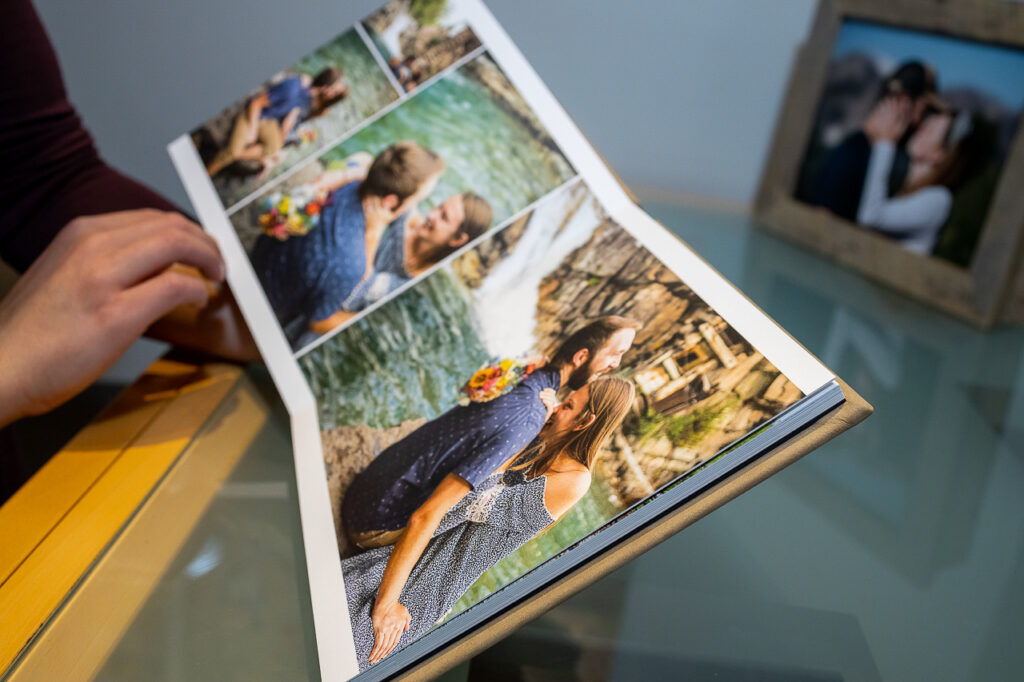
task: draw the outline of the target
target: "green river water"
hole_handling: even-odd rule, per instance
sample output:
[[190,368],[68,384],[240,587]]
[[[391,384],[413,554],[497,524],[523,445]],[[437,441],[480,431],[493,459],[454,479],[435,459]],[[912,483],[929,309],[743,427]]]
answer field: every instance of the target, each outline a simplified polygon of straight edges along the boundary
[[497,225],[573,177],[575,173],[562,156],[538,142],[529,128],[506,111],[488,88],[460,69],[417,91],[416,95],[322,155],[321,160],[326,163],[343,160],[353,153],[363,151],[375,155],[399,140],[413,140],[441,155],[446,162],[447,169],[426,203],[433,206],[454,193],[471,190],[488,200],[494,211],[493,225]]
[[470,304],[470,294],[447,270],[441,269],[345,329],[298,360],[317,399],[321,429],[364,424],[377,428],[389,427],[417,417],[434,418],[456,404],[460,387],[489,357],[478,336]]

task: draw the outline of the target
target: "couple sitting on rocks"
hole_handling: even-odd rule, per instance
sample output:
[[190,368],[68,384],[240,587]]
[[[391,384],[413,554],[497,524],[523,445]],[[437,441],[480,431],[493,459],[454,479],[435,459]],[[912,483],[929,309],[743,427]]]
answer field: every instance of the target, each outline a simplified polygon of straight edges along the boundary
[[[458,405],[385,449],[353,480],[341,502],[342,525],[350,541],[364,551],[342,561],[346,592],[360,670],[422,635],[441,620],[470,585],[492,565],[530,540],[569,511],[588,490],[597,453],[633,404],[634,384],[621,378],[598,378],[616,367],[630,347],[641,324],[625,317],[610,316],[595,319],[569,336],[548,361],[527,374],[511,390],[489,400]],[[556,392],[564,386],[571,390],[563,402],[556,405]]]
[[349,86],[343,81],[342,69],[332,66],[323,69],[315,76],[304,74],[292,74],[279,79],[248,100],[234,121],[226,141],[206,165],[207,173],[212,177],[226,171],[238,176],[254,175],[267,171],[279,162],[280,152],[286,143],[299,140],[297,125],[324,115],[328,109],[348,96]]
[[401,141],[385,149],[373,160],[367,153],[351,155],[343,168],[324,171],[309,187],[321,207],[318,225],[307,233],[281,240],[266,234],[259,235],[250,256],[267,297],[293,347],[298,347],[333,329],[486,231],[493,217],[489,202],[470,191],[450,196],[423,217],[416,211],[417,204],[431,193],[445,168],[444,160],[434,152],[413,142]]

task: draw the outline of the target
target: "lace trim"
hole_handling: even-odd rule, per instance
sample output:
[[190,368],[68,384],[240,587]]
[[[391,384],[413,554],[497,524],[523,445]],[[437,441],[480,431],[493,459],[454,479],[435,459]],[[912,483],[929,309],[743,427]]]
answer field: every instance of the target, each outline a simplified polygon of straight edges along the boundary
[[473,500],[468,504],[466,509],[467,519],[472,522],[481,523],[485,522],[496,498],[505,486],[499,483],[483,491]]

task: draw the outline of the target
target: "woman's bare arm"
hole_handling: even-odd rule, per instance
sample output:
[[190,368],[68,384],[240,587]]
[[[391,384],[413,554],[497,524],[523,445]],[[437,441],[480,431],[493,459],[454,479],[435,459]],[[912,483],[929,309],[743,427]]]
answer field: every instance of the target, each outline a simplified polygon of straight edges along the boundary
[[544,502],[547,511],[556,522],[576,504],[585,494],[590,487],[591,475],[589,471],[583,470],[574,470],[565,472],[547,474],[548,479],[545,487]]
[[408,630],[410,619],[408,612],[398,601],[411,572],[421,557],[444,515],[471,490],[470,484],[456,474],[448,474],[427,500],[412,514],[403,534],[396,544],[387,563],[377,595],[372,617],[375,639],[369,658],[370,663],[375,663],[387,655],[397,645],[402,633]]
[[289,135],[297,123],[301,112],[299,108],[295,107],[286,115],[281,124],[281,135],[282,139],[287,139]]

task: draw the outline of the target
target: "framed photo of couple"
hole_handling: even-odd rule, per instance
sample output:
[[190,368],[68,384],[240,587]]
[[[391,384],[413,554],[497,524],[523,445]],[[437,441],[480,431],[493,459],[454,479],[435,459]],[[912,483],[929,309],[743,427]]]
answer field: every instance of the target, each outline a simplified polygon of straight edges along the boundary
[[876,0],[821,0],[810,36],[798,52],[755,204],[755,214],[763,228],[804,245],[925,302],[984,327],[993,324],[1004,313],[1024,242],[1024,140],[1020,125],[1024,108],[1024,6],[1010,2],[941,2],[923,0],[889,3]]
[[489,13],[478,0],[394,0],[169,145],[173,161],[205,228],[218,240],[228,266],[228,280],[290,414],[298,498],[321,672],[324,679],[380,679],[403,673],[435,674],[706,513],[868,415],[870,407],[713,269],[636,205]]

